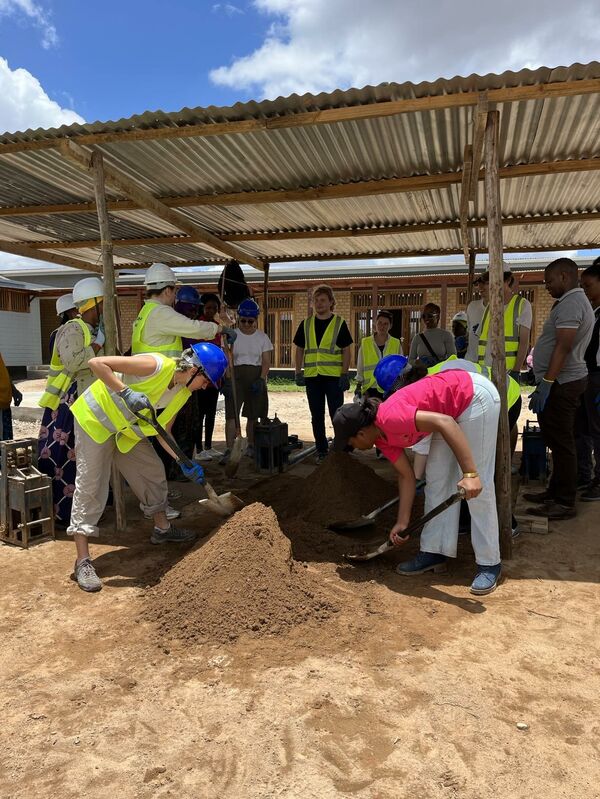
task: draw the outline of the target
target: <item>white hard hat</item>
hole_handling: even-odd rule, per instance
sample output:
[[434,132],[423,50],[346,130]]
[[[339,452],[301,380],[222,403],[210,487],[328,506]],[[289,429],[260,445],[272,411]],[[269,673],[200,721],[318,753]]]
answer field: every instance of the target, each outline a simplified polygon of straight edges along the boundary
[[466,312],[462,311],[458,311],[452,318],[452,322],[462,322],[466,324],[468,323],[468,318]]
[[89,277],[81,280],[74,286],[72,295],[74,304],[78,307],[85,303],[88,300],[103,296],[104,290],[102,280],[96,277]]
[[66,312],[76,307],[73,298],[73,294],[69,293],[58,298],[56,302],[56,313],[58,317],[62,316]]
[[169,286],[175,286],[177,283],[177,279],[173,270],[165,264],[161,263],[153,263],[147,270],[144,280],[144,284],[147,288],[160,289]]

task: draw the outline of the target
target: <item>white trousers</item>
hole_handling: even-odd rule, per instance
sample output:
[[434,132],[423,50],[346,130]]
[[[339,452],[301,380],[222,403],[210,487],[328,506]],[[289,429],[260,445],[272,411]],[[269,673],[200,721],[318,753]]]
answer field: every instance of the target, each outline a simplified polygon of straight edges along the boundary
[[127,453],[121,453],[117,448],[114,436],[102,444],[95,442],[75,420],[75,444],[77,464],[77,472],[71,512],[71,521],[67,531],[68,535],[78,534],[94,537],[99,535],[97,523],[104,510],[108,496],[111,468],[114,463],[140,501],[140,508],[150,515],[166,509],[168,487],[163,464],[148,440],[142,440]]
[[[499,530],[494,481],[497,432],[500,408],[500,397],[493,383],[479,374],[470,374],[473,380],[474,396],[469,406],[456,421],[468,440],[483,488],[479,496],[468,501],[471,518],[471,539],[477,565],[483,566],[500,564]],[[433,435],[427,463],[427,482],[425,492],[425,512],[430,511],[454,493],[462,472],[452,451],[441,435],[437,433]],[[421,551],[456,557],[458,534],[460,503],[455,504],[425,525],[422,532],[420,546]]]

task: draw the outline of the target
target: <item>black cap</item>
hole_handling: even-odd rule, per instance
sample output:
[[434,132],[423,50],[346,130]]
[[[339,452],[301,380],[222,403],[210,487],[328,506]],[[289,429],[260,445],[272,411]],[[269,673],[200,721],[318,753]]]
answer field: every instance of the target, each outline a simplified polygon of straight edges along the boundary
[[368,426],[372,423],[365,411],[364,405],[361,401],[360,403],[348,403],[341,406],[335,413],[333,420],[333,426],[335,435],[334,444],[334,449],[338,451],[344,451],[349,445],[349,438],[353,437],[363,428]]

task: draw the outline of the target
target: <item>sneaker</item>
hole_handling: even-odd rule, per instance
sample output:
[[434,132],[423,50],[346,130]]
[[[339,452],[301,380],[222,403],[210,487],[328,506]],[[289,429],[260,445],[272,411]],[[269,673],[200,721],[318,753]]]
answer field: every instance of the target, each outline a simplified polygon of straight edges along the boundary
[[84,591],[89,592],[96,592],[102,590],[102,584],[96,573],[90,558],[86,558],[78,564],[75,560],[74,572],[71,578],[77,581],[79,587]]
[[[181,517],[181,512],[174,508],[169,505],[166,506],[165,513],[168,520],[172,520]],[[152,520],[154,516],[153,514],[145,512],[144,514],[144,518]]]
[[229,462],[231,455],[231,449],[227,448],[219,461],[220,466],[221,465],[225,465]]
[[223,455],[224,454],[220,451],[211,447],[212,448],[206,449],[205,448],[204,453],[208,455],[211,459],[217,459],[222,457]]
[[201,462],[207,462],[211,460],[212,460],[212,456],[206,451],[205,450],[201,450],[200,452],[196,454],[195,459],[196,461]]
[[531,515],[543,517],[553,520],[564,520],[574,518],[576,515],[576,511],[575,507],[567,506],[561,504],[553,501],[547,501],[544,505],[533,508],[528,508],[527,511]]
[[516,522],[512,524],[511,533],[512,540],[514,540],[519,537],[520,537],[521,533],[521,531],[518,524]]
[[596,501],[600,501],[600,482],[594,482],[589,485],[587,489],[581,493],[580,498],[583,501],[589,502]]
[[411,576],[421,574],[431,570],[438,574],[447,571],[446,556],[421,551],[410,561],[400,563],[396,568],[397,573],[404,576]]
[[172,488],[168,490],[167,499],[170,500],[174,500],[179,499],[183,496],[182,492],[178,489],[174,488]]
[[587,489],[593,482],[591,478],[578,478],[576,486],[577,491],[583,491]]
[[491,566],[483,566],[477,565],[477,573],[470,587],[470,593],[477,595],[485,595],[491,593],[496,589],[501,573],[501,563]]
[[162,530],[155,526],[150,539],[151,544],[178,543],[185,543],[193,541],[197,538],[197,533],[192,530],[184,528],[176,528],[171,525],[167,530]]
[[535,503],[542,504],[549,501],[552,501],[552,497],[547,490],[539,492],[534,492],[524,493],[522,496],[524,500]]

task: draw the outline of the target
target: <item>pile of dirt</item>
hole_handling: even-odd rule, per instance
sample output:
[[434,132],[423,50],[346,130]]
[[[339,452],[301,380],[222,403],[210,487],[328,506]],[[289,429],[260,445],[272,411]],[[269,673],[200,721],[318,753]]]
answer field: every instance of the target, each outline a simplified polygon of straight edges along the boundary
[[162,638],[189,641],[225,642],[234,640],[243,634],[257,636],[282,634],[291,627],[310,621],[324,621],[338,610],[319,583],[303,565],[293,561],[289,539],[282,533],[273,510],[259,503],[255,503],[238,512],[222,526],[210,540],[190,552],[165,575],[161,582],[147,593],[148,607],[144,614],[146,619],[157,621]]

